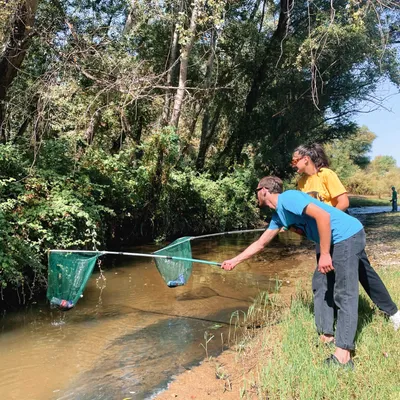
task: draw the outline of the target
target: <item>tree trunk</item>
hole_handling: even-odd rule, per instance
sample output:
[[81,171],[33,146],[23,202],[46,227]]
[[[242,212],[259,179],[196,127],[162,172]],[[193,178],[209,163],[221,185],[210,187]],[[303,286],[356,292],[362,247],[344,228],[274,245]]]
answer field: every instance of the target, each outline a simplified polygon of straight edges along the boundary
[[[200,142],[198,155],[196,161],[196,166],[197,170],[202,170],[204,166],[205,158],[206,153],[210,145],[213,136],[215,132],[215,125],[211,130],[209,126],[210,118],[210,113],[211,105],[208,97],[202,100],[205,105],[205,110],[202,123],[202,130]],[[217,32],[213,29],[211,33],[211,38],[210,55],[207,62],[206,68],[205,85],[204,84],[205,89],[210,89],[215,57],[217,38]],[[218,103],[217,110],[215,113],[216,121],[220,120],[219,119],[222,108],[222,103]]]
[[193,115],[191,123],[189,128],[188,139],[188,144],[190,141],[193,137],[196,127],[198,119],[203,108],[203,103],[201,100],[200,102],[196,102],[193,108]]
[[180,65],[179,82],[177,91],[175,96],[173,110],[172,115],[170,121],[170,125],[178,129],[179,120],[181,112],[186,89],[188,66],[189,57],[193,46],[196,32],[197,25],[197,21],[200,13],[200,9],[204,2],[204,0],[194,0],[192,13],[190,21],[190,25],[187,33],[188,37],[187,40],[187,44],[182,47],[180,61]]
[[86,142],[88,146],[91,146],[93,143],[96,130],[100,123],[102,118],[101,112],[97,109],[94,114],[92,116],[87,129],[86,128],[85,136]]
[[220,117],[222,109],[222,102],[220,102],[217,107],[216,111],[215,111],[213,120],[210,127],[210,112],[208,108],[204,115],[203,119],[201,139],[199,149],[198,155],[196,161],[196,168],[198,171],[202,171],[204,167],[205,162],[206,154],[212,142],[212,139],[215,135],[216,130]]
[[125,34],[129,33],[132,29],[135,23],[136,17],[136,6],[137,0],[131,0],[131,5],[130,10],[125,23],[123,31],[123,34]]
[[4,104],[8,90],[20,67],[24,59],[28,48],[38,3],[38,0],[24,0],[17,9],[10,22],[11,27],[11,31],[9,36],[4,43],[4,50],[0,57],[0,141],[5,141],[4,122]]
[[163,112],[163,122],[165,126],[168,122],[170,117],[171,89],[168,88],[172,85],[173,73],[175,69],[174,66],[177,59],[178,48],[179,44],[179,36],[177,26],[175,25],[172,36],[170,53],[168,61],[168,67],[166,79],[166,83],[167,89],[166,89],[164,105]]

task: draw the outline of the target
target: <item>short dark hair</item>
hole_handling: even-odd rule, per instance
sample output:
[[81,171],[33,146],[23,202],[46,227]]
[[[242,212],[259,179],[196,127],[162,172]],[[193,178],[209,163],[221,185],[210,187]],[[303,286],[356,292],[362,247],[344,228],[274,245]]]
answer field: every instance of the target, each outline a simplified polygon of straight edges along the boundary
[[283,189],[283,183],[281,179],[275,176],[267,176],[262,178],[259,182],[259,187],[263,187],[267,189],[270,193],[278,193],[278,194],[282,193]]

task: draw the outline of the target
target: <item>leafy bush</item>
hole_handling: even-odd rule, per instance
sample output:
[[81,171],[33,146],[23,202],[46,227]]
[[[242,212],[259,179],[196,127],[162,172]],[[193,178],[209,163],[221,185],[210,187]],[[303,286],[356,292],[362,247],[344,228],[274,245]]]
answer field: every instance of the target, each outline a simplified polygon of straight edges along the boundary
[[255,226],[259,221],[259,213],[256,207],[256,203],[252,189],[255,186],[250,183],[255,180],[252,171],[238,169],[232,174],[214,181],[206,174],[197,174],[190,170],[173,172],[168,181],[163,187],[157,216],[160,225],[158,232],[168,236],[177,236],[183,233],[196,235],[206,232],[220,232],[245,228]]
[[104,189],[100,184],[92,183],[89,176],[74,172],[68,166],[66,160],[73,166],[73,161],[69,160],[65,152],[68,146],[52,146],[52,150],[47,153],[49,157],[43,162],[39,161],[36,168],[31,167],[27,154],[22,153],[17,146],[1,146],[0,147],[0,223],[2,227],[0,235],[0,271],[1,287],[26,288],[34,289],[39,281],[39,287],[43,286],[46,279],[46,251],[51,248],[96,247],[102,239],[102,223],[113,211],[101,204]]

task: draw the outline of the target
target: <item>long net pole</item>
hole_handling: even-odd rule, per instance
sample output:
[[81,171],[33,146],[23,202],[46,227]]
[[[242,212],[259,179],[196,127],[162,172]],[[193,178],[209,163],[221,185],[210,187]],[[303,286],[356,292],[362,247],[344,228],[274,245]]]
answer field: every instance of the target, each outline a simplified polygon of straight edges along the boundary
[[210,234],[198,236],[194,236],[189,239],[191,240],[199,239],[217,236],[229,235],[230,234],[243,233],[258,232],[265,231],[265,228],[260,228],[258,229],[244,230],[234,231],[230,231],[219,233]]
[[114,255],[135,256],[140,257],[157,258],[182,261],[185,261],[201,263],[212,265],[221,266],[221,263],[211,261],[182,257],[151,254],[137,253],[125,252],[103,251],[78,250],[60,250],[54,249],[49,252],[72,253],[81,253],[101,255],[105,255],[107,254]]
[[[265,228],[260,228],[258,229],[244,230],[234,231],[230,231],[219,233],[210,234],[197,236],[188,237],[186,241],[190,241],[200,239],[213,237],[217,236],[221,236],[233,234],[242,233],[263,232],[265,231]],[[180,245],[183,242],[179,242],[175,244],[171,244],[165,247],[165,249],[169,249],[168,250]]]

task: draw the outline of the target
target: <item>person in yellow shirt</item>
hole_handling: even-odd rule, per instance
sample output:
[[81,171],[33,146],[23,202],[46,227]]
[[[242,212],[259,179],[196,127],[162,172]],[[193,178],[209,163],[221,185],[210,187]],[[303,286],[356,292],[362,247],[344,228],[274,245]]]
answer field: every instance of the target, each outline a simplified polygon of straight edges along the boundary
[[[329,161],[322,146],[316,143],[308,146],[302,145],[295,149],[292,159],[292,165],[301,176],[297,184],[297,189],[308,194],[321,201],[345,212],[349,206],[349,201],[346,189],[334,171],[329,168]],[[329,343],[334,341],[335,294],[333,289],[335,278],[334,271],[323,274],[316,269],[313,276],[312,287],[314,298],[314,311],[317,330],[323,343]],[[397,307],[379,276],[366,259],[359,263],[359,281],[370,298],[379,309],[388,315],[396,330],[400,329],[400,313]],[[320,256],[319,245],[316,249],[317,261]]]

